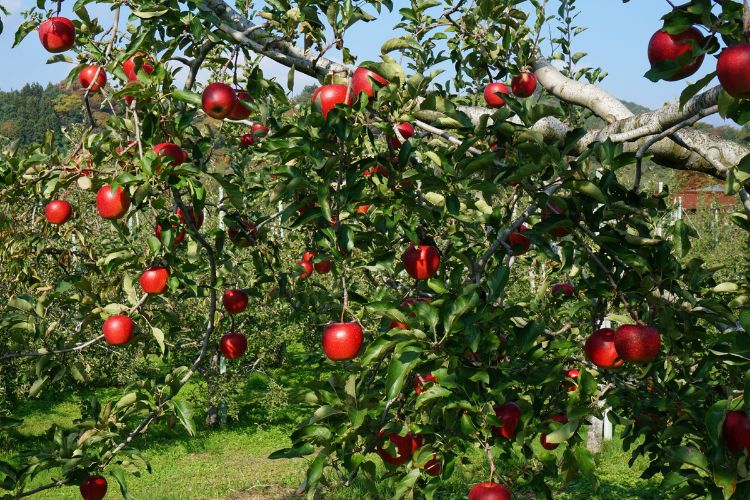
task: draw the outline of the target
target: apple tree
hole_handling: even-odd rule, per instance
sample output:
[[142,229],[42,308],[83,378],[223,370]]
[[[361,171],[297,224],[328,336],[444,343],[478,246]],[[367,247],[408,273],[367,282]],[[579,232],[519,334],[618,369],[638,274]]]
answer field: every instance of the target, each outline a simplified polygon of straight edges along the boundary
[[[684,86],[677,102],[637,115],[597,85],[607,74],[587,66],[575,47],[577,3],[570,0],[553,7],[540,0],[361,2],[96,1],[77,0],[70,8],[71,19],[59,17],[61,2],[38,2],[17,32],[16,42],[35,30],[54,62],[74,62],[68,81],[79,81],[87,121],[60,152],[51,139],[31,152],[3,146],[0,188],[4,306],[1,369],[28,384],[31,397],[62,384],[87,383],[98,347],[123,363],[123,351],[160,366],[111,402],[92,401],[74,430],[51,429],[49,447],[0,466],[1,486],[17,497],[66,484],[79,485],[85,498],[97,498],[106,471],[127,495],[126,475],[150,468],[137,443],[157,419],[194,429],[180,390],[194,377],[210,384],[249,350],[259,354],[270,339],[251,324],[253,315],[263,315],[309,347],[326,371],[304,396],[311,416],[273,458],[310,457],[304,485],[311,497],[324,482],[359,483],[374,496],[435,496],[454,473],[471,477],[470,498],[510,498],[510,492],[552,497],[551,481],[596,473],[582,431],[609,406],[608,418],[623,428],[624,447],[649,461],[645,476],[662,475],[664,488],[681,497],[746,497],[750,422],[744,392],[749,372],[747,275],[721,283],[702,259],[686,257],[697,234],[686,222],[669,220],[669,188],[657,191],[643,180],[648,165],[701,173],[721,180],[749,211],[731,214],[738,231],[750,231],[746,145],[706,135],[693,125],[716,112],[742,125],[749,119],[748,10],[741,2],[698,0],[671,7],[649,45],[650,80],[686,80],[702,65],[716,65],[716,72]],[[397,9],[399,18],[377,61],[362,61],[348,48],[359,27]],[[290,100],[289,93],[299,72],[320,81],[310,99]],[[267,59],[290,68],[287,82],[263,74]],[[90,17],[89,4],[111,5],[110,18]],[[56,469],[50,484],[29,486],[36,474]],[[12,417],[0,420],[3,426],[19,425]],[[555,47],[547,56],[542,41]]]

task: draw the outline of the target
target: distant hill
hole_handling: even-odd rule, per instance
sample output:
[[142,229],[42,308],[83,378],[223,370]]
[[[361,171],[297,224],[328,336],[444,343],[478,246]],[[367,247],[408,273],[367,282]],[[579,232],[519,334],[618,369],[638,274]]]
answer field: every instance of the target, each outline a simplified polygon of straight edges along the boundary
[[[46,130],[52,130],[59,145],[63,146],[66,142],[61,130],[84,123],[86,119],[82,98],[82,90],[77,84],[66,90],[64,83],[54,85],[50,83],[45,87],[38,83],[27,84],[19,90],[0,91],[0,135],[18,141],[24,146],[42,143]],[[91,96],[92,110],[101,117],[99,110],[100,96]]]

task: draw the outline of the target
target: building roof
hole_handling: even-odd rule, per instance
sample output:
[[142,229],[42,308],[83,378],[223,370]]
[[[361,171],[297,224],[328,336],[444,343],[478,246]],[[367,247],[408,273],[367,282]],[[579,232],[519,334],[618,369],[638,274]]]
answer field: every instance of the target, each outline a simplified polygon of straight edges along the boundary
[[720,185],[715,185],[701,188],[685,190],[672,194],[671,199],[674,204],[680,203],[683,210],[696,210],[699,206],[708,207],[717,204],[722,207],[733,207],[739,203],[738,198],[734,195],[728,195],[724,194],[724,187]]

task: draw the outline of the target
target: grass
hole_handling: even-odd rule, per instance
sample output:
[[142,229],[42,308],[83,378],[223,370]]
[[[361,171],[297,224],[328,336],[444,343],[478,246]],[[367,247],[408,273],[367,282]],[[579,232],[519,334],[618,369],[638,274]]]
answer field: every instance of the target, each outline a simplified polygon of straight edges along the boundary
[[[168,429],[162,425],[155,425],[136,444],[151,462],[153,473],[144,472],[140,477],[128,477],[129,494],[136,499],[233,499],[281,499],[298,498],[295,491],[305,477],[307,459],[271,460],[267,458],[271,452],[290,445],[289,437],[296,422],[306,416],[295,404],[276,411],[269,424],[261,425],[264,410],[257,405],[242,413],[241,422],[211,430],[199,425],[196,437],[190,438],[182,428]],[[619,438],[604,444],[603,452],[597,456],[598,490],[590,479],[579,478],[566,485],[553,483],[555,497],[563,500],[584,499],[604,500],[655,499],[664,497],[658,488],[660,478],[645,480],[638,478],[647,465],[644,460],[637,461],[632,469],[628,465],[629,455],[621,451]],[[31,400],[13,414],[25,419],[16,436],[14,449],[5,451],[9,455],[36,446],[46,440],[45,433],[53,423],[65,428],[81,415],[74,395],[70,394],[55,400]],[[438,499],[466,498],[466,490],[478,479],[468,474],[456,473],[443,484]],[[334,483],[321,494],[321,498],[336,500],[368,498],[369,494],[356,483],[348,489]],[[299,386],[301,381],[320,376],[315,367],[300,370],[301,363],[296,370],[278,370],[277,381],[287,387]],[[34,499],[80,499],[77,487],[64,487],[39,493]],[[269,389],[264,381],[253,376],[247,383],[243,395],[249,401],[256,401]],[[120,388],[96,390],[99,399],[116,399],[120,393]],[[115,479],[109,479],[110,491],[107,498],[121,498]],[[51,474],[40,474],[31,487],[49,483]],[[190,399],[192,394],[200,387],[188,387],[183,397]],[[483,459],[478,452],[476,462],[483,465]],[[8,459],[0,449],[0,459]]]

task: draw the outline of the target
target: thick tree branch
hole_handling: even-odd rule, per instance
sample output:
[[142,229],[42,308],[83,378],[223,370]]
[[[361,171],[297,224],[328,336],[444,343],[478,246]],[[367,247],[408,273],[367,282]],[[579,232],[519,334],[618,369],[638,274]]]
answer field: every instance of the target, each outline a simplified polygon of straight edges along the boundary
[[[610,124],[604,130],[593,130],[580,140],[573,152],[580,152],[594,142],[616,134],[624,134],[618,138],[626,141],[638,138],[640,142],[627,143],[622,146],[626,152],[636,152],[646,141],[639,135],[649,133],[657,134],[705,108],[713,105],[717,92],[716,87],[694,98],[681,111],[674,105],[668,105],[655,111],[636,116],[620,101],[596,85],[576,81],[566,77],[544,58],[538,56],[533,62],[533,68],[540,84],[553,95],[567,102],[586,107]],[[208,0],[201,8],[214,14],[224,21],[219,28],[240,43],[256,52],[313,77],[321,78],[332,72],[346,74],[352,70],[347,66],[322,57],[318,58],[287,42],[273,37],[249,21],[221,0]],[[673,135],[688,148],[683,147],[669,139],[663,139],[650,148],[655,162],[670,169],[697,171],[722,179],[726,177],[726,171],[736,165],[740,159],[750,153],[750,148],[734,142],[711,137],[693,129],[684,129]],[[562,140],[569,129],[568,125],[551,118],[546,118],[533,126],[532,130],[541,131],[547,140]],[[492,110],[480,107],[460,106],[459,110],[467,115],[475,125]],[[438,122],[440,117],[437,113],[419,110],[415,113],[420,120]],[[244,33],[255,30],[252,39]],[[641,129],[635,134],[627,133],[635,129]]]

